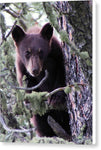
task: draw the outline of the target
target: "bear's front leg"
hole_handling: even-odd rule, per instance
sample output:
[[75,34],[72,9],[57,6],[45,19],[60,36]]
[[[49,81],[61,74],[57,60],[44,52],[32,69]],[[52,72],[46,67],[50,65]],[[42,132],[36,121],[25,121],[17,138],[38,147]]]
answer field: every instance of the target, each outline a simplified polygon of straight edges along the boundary
[[65,95],[64,91],[60,91],[56,93],[51,96],[51,97],[48,101],[49,105],[50,105],[55,108],[59,108],[63,107],[66,103],[66,93]]

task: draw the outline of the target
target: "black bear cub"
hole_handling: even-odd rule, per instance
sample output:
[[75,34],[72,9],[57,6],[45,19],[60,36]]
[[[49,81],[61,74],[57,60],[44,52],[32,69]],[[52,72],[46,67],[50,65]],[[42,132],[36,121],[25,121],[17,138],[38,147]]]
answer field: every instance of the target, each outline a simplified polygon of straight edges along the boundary
[[[45,75],[45,70],[49,71],[48,72],[48,77],[46,80],[36,91],[46,91],[50,92],[55,89],[57,88],[66,86],[66,76],[65,71],[64,58],[60,44],[56,37],[53,36],[53,27],[48,23],[44,25],[42,29],[35,27],[31,28],[28,32],[23,32],[25,31],[21,28],[17,24],[13,30],[12,35],[12,36],[14,40],[16,48],[16,67],[17,79],[20,86],[24,85],[23,84],[22,80],[24,75],[26,75],[27,79],[27,87],[31,87],[37,85],[42,79]],[[61,125],[63,129],[67,132],[68,135],[72,135],[71,134],[69,123],[69,118],[68,111],[65,110],[65,107],[64,110],[56,110],[54,109],[49,111],[45,114],[42,116],[38,115],[38,114],[33,116],[32,121],[33,119],[33,123],[37,128],[37,134],[40,136],[45,136],[49,137],[56,136],[54,132],[50,126],[47,121],[47,118],[49,115],[52,116],[55,121]],[[53,106],[53,108],[59,106],[57,107],[62,107],[66,102],[66,95],[64,91],[60,91],[51,96],[52,97],[48,100],[49,104]]]

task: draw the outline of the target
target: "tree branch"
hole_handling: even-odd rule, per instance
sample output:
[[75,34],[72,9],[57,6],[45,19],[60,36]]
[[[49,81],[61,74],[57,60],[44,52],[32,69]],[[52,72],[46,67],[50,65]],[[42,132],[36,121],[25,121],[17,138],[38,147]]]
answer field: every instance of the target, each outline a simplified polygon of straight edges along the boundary
[[11,87],[12,89],[25,90],[34,90],[40,87],[46,80],[48,77],[48,73],[46,69],[45,72],[45,77],[43,78],[42,79],[36,86],[30,88],[20,87],[14,86],[9,83],[8,83]]
[[4,9],[4,11],[5,11],[15,18],[18,18],[19,14],[15,14],[15,13],[8,9]]
[[36,129],[37,128],[24,129],[11,129],[6,125],[4,120],[1,114],[0,116],[0,122],[5,130],[8,132],[16,132],[21,133],[26,132],[35,131]]
[[0,74],[0,77],[4,77],[9,74],[7,73],[3,73],[5,74]]
[[16,24],[18,20],[21,16],[22,15],[22,11],[21,11],[18,16],[13,25],[11,28],[11,29],[8,33],[4,38],[2,42],[0,44],[0,48],[5,40],[6,41],[9,36],[13,30],[13,29]]
[[67,85],[68,86],[58,88],[50,92],[46,95],[47,98],[51,96],[57,92],[62,91],[64,90],[64,92],[66,88],[79,86],[87,86],[89,84],[81,83],[83,84],[79,83],[73,83],[75,84]]

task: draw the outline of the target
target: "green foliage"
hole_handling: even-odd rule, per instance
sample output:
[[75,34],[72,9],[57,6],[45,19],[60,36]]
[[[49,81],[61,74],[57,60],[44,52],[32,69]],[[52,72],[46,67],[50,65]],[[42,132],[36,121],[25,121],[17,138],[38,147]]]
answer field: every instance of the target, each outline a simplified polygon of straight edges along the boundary
[[19,90],[17,90],[16,93],[17,101],[24,101],[25,91]]
[[80,52],[80,57],[85,60],[85,59],[89,58],[89,55],[87,51],[83,52]]
[[89,59],[84,60],[86,61],[87,66],[90,66],[91,68],[92,64],[92,61]]
[[64,90],[65,93],[68,94],[70,93],[71,89],[71,88],[67,86]]
[[44,144],[75,144],[72,142],[68,142],[68,141],[61,138],[55,137],[51,138],[45,137],[41,138],[33,138],[30,143],[35,143],[39,144],[37,143]]
[[0,27],[2,35],[2,39],[4,39],[6,30],[5,18],[3,14],[0,12]]
[[69,38],[67,32],[65,30],[61,30],[60,33],[61,40],[64,41],[64,42],[69,40]]
[[46,103],[45,102],[46,98],[45,97],[47,93],[48,92],[34,92],[34,91],[31,93],[25,93],[25,91],[19,90],[16,91],[17,102],[13,108],[13,113],[14,111],[15,115],[23,115],[26,111],[28,114],[28,118],[31,118],[30,113],[26,108],[26,107],[23,102],[25,101],[25,104],[27,100],[28,101],[30,105],[30,109],[32,110],[33,114],[37,114],[42,115],[47,111],[48,107]]
[[48,92],[33,92],[30,94],[26,94],[25,96],[25,100],[29,99],[28,100],[30,101],[32,110],[34,114],[39,114],[40,116],[44,114],[45,113],[46,113],[48,107],[46,103],[45,102],[46,98],[45,97],[47,93]]
[[7,110],[7,100],[3,90],[0,89],[0,107],[1,105],[0,112],[2,112],[4,115]]
[[47,14],[51,24],[54,26],[57,31],[59,31],[59,26],[57,21],[57,17],[58,15],[54,10],[52,7],[50,2],[44,2],[43,5]]

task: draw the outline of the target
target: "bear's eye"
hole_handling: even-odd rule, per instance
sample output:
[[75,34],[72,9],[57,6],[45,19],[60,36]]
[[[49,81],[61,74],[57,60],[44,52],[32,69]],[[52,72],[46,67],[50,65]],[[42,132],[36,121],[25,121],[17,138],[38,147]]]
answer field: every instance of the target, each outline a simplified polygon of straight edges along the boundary
[[31,53],[28,49],[25,53],[25,55],[27,59],[31,56]]
[[41,49],[39,49],[38,52],[40,59],[44,58],[43,57],[43,50]]

